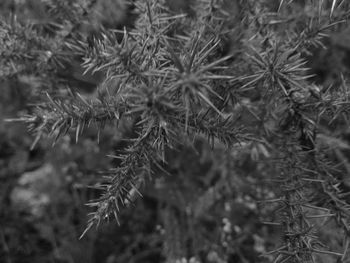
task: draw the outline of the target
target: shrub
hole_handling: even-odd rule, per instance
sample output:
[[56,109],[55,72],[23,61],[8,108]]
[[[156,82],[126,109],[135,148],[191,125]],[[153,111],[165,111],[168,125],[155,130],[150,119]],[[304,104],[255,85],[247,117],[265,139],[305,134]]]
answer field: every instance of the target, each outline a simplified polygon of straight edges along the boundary
[[[346,156],[350,146],[346,136],[349,116],[349,91],[346,71],[337,73],[332,85],[323,86],[308,66],[315,51],[324,48],[328,36],[335,32],[341,32],[346,26],[350,6],[348,1],[260,1],[200,0],[167,5],[160,0],[152,1],[118,2],[133,19],[126,27],[117,26],[113,29],[84,27],[96,1],[44,1],[40,8],[51,13],[35,23],[27,24],[13,17],[1,22],[1,78],[12,78],[25,75],[35,75],[39,83],[33,94],[41,102],[20,118],[36,136],[33,147],[45,133],[54,137],[54,141],[73,130],[76,142],[87,127],[95,125],[99,133],[108,125],[131,125],[132,134],[125,139],[125,147],[110,157],[118,162],[116,168],[104,172],[95,187],[102,192],[99,198],[88,203],[94,210],[83,235],[93,226],[113,217],[119,222],[119,211],[122,206],[129,206],[148,184],[153,184],[156,197],[164,205],[162,220],[165,231],[164,251],[169,263],[184,258],[206,262],[254,262],[259,258],[241,250],[244,242],[254,242],[256,251],[265,255],[264,260],[274,262],[313,262],[317,260],[337,258],[341,262],[348,260],[349,232],[349,214],[348,187],[349,161]],[[328,235],[326,228],[342,233],[343,239],[337,236],[341,245],[327,244],[338,250],[334,252],[322,243]],[[89,74],[99,87],[89,95],[83,94]],[[83,69],[78,77],[79,85],[70,78],[71,67],[80,63]],[[242,212],[242,218],[251,220],[255,230],[246,230],[247,225],[235,217]],[[269,236],[264,231],[270,234],[279,232],[280,237],[270,243],[260,238]]]

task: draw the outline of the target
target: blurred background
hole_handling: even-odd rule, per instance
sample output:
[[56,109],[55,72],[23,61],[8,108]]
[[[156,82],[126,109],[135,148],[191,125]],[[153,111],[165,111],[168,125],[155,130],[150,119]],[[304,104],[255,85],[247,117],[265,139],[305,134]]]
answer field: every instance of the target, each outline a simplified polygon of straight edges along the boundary
[[[89,209],[85,204],[101,194],[96,190],[88,188],[101,180],[98,172],[119,165],[115,160],[105,157],[124,147],[123,138],[132,136],[131,126],[126,123],[116,131],[115,127],[108,125],[100,136],[100,143],[97,143],[97,132],[92,128],[87,129],[77,144],[70,133],[52,147],[52,140],[43,138],[34,149],[29,150],[34,139],[24,124],[4,122],[8,118],[14,118],[27,111],[29,106],[37,101],[38,80],[36,74],[23,74],[0,82],[0,262],[9,263],[45,262],[74,263],[118,263],[122,262],[145,263],[170,262],[188,263],[202,262],[225,263],[269,262],[269,258],[260,258],[260,254],[271,249],[280,236],[274,228],[262,224],[260,216],[271,212],[267,210],[262,211],[256,197],[274,196],[259,178],[269,174],[269,169],[256,161],[257,146],[247,147],[238,154],[233,151],[230,156],[236,158],[234,162],[227,156],[224,147],[212,151],[204,139],[198,138],[194,148],[183,148],[168,152],[168,158],[172,160],[168,168],[170,175],[159,170],[149,184],[143,187],[143,198],[138,198],[133,205],[121,211],[120,226],[115,222],[101,225],[98,229],[92,229],[79,241],[80,236],[86,227]],[[316,75],[314,81],[325,86],[341,81],[342,74],[348,74],[350,66],[350,30],[333,34],[325,43],[328,49],[317,49],[308,57],[310,66]],[[101,25],[107,28],[132,27],[134,17],[132,5],[119,0],[97,0],[93,9],[84,22],[79,24],[79,29],[84,35],[97,34]],[[38,24],[46,23],[52,19],[44,8],[43,1],[29,0],[1,0],[0,5],[1,19],[8,19],[15,14],[20,21],[28,21]],[[63,65],[59,76],[86,96],[92,96],[101,80],[100,75],[82,75],[79,58],[75,58]],[[192,15],[191,1],[169,1],[168,6],[175,12],[186,12]],[[326,239],[332,239],[335,247],[340,243],[338,234],[331,231],[324,234]],[[327,262],[326,255],[321,262]],[[238,174],[232,172],[233,167]]]

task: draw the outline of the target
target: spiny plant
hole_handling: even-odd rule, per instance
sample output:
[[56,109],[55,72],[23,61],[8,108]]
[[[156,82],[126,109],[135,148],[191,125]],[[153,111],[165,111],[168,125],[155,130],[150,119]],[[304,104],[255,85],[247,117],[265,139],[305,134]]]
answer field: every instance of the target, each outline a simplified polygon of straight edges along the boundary
[[[253,160],[261,164],[263,180],[268,182],[266,188],[273,192],[272,198],[261,197],[261,204],[269,211],[274,211],[273,216],[263,215],[265,223],[279,228],[282,236],[280,246],[264,255],[273,262],[317,262],[317,254],[335,256],[340,263],[348,261],[350,207],[347,190],[343,183],[343,161],[332,157],[326,138],[338,139],[331,128],[348,126],[350,104],[348,84],[344,75],[340,86],[324,87],[315,84],[305,59],[315,48],[324,47],[323,41],[333,31],[339,31],[344,27],[350,14],[350,3],[346,1],[260,1],[198,0],[193,2],[192,11],[187,14],[173,12],[162,0],[150,1],[146,0],[133,2],[136,19],[133,26],[122,30],[102,28],[98,34],[88,36],[79,31],[78,21],[86,16],[94,3],[81,2],[79,6],[67,1],[49,1],[50,10],[62,11],[66,15],[54,24],[53,35],[48,34],[40,27],[23,25],[15,19],[1,24],[2,57],[1,76],[7,78],[29,71],[35,72],[44,79],[49,76],[54,81],[45,84],[46,98],[29,113],[18,119],[28,124],[30,131],[36,134],[35,145],[43,134],[54,136],[54,141],[74,129],[76,141],[87,126],[94,125],[101,131],[109,122],[118,125],[126,121],[132,123],[136,135],[128,140],[128,146],[122,152],[111,157],[120,160],[120,166],[106,172],[98,187],[102,192],[101,197],[88,203],[94,209],[83,235],[93,226],[112,217],[119,221],[118,210],[134,201],[135,193],[141,195],[143,182],[152,177],[156,170],[165,173],[172,160],[167,157],[169,151],[193,144],[198,137],[205,137],[214,149],[224,146],[226,157],[233,163],[241,151],[249,150]],[[53,90],[53,84],[58,82],[57,70],[70,60],[72,55],[81,59],[86,74],[100,72],[105,77],[98,87],[99,91],[97,98],[87,98],[73,90],[68,96]],[[318,236],[318,228],[331,220],[344,232],[343,251],[335,252],[328,250]],[[223,166],[221,171],[230,174],[237,180],[236,167]],[[66,5],[75,7],[66,13]],[[6,46],[17,47],[9,51]]]

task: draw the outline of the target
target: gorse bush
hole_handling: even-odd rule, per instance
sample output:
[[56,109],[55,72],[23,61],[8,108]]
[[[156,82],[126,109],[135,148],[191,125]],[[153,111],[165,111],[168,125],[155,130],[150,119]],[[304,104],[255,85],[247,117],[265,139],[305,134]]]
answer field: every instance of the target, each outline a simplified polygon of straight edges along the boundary
[[[318,262],[324,258],[338,262],[349,262],[348,248],[350,240],[349,161],[346,155],[350,148],[346,132],[349,122],[350,98],[346,72],[339,72],[331,86],[323,86],[308,67],[315,50],[324,49],[329,36],[346,28],[350,10],[349,1],[279,1],[199,0],[180,3],[159,0],[151,1],[118,2],[117,7],[129,22],[116,21],[113,28],[106,22],[104,27],[88,26],[95,9],[98,1],[42,1],[40,9],[44,15],[38,20],[28,24],[13,15],[1,22],[1,77],[9,79],[33,74],[37,83],[32,93],[37,103],[19,118],[35,135],[34,146],[44,134],[49,134],[56,141],[72,130],[77,142],[87,126],[96,126],[99,133],[107,125],[115,125],[115,129],[126,123],[132,127],[133,134],[125,139],[126,147],[109,157],[117,159],[118,167],[104,172],[95,187],[101,191],[101,197],[89,203],[93,210],[84,234],[93,226],[114,217],[119,223],[119,210],[135,201],[135,197],[142,194],[145,185],[156,184],[169,208],[164,210],[165,242],[166,257],[169,262],[193,257],[190,262],[251,262],[258,260],[269,262]],[[230,226],[242,210],[236,208],[243,204],[253,206],[254,218],[262,222],[257,231],[280,232],[273,242],[256,249],[264,257],[251,259],[238,249],[242,230]],[[98,90],[87,96],[66,74],[74,63],[82,67],[80,79],[99,75]],[[329,248],[333,244],[324,242],[327,228],[338,231],[336,251]],[[191,155],[200,156],[200,163],[191,159]],[[106,1],[106,8],[116,6]],[[256,232],[253,242],[257,244],[258,236]],[[166,193],[175,193],[175,200]],[[202,163],[211,165],[205,170]]]

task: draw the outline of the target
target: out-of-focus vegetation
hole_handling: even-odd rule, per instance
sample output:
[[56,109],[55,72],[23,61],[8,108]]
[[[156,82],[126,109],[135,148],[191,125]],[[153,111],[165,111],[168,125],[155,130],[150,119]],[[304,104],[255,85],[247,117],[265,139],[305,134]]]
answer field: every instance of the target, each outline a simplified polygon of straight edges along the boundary
[[[52,146],[52,139],[28,133],[26,124],[9,122],[3,120],[36,114],[34,104],[40,106],[47,92],[56,99],[81,96],[83,101],[104,98],[109,91],[105,86],[121,87],[114,78],[105,78],[104,69],[84,74],[82,50],[68,49],[66,43],[73,45],[71,40],[83,41],[83,47],[89,47],[93,56],[95,45],[105,49],[110,43],[103,38],[103,32],[116,29],[132,30],[140,15],[134,5],[121,0],[73,1],[1,0],[0,40],[1,46],[0,76],[1,80],[0,115],[0,263],[50,262],[75,263],[81,262],[102,263],[132,262],[139,263],[173,262],[190,263],[274,262],[277,253],[265,253],[276,249],[276,244],[285,243],[288,234],[278,220],[287,216],[276,213],[281,209],[278,203],[267,204],[259,201],[279,199],[280,190],[269,179],[275,179],[277,162],[272,156],[275,151],[267,141],[242,141],[239,146],[227,149],[225,143],[214,141],[214,149],[201,133],[174,148],[165,147],[163,165],[152,164],[152,178],[145,177],[138,181],[143,197],[128,201],[125,208],[118,211],[119,226],[115,221],[91,229],[79,240],[86,227],[91,209],[84,204],[100,197],[105,180],[99,172],[121,166],[119,158],[110,158],[105,155],[115,156],[129,146],[127,139],[138,138],[134,120],[126,119],[117,127],[109,122],[99,127],[85,127],[83,134],[69,131]],[[296,36],[283,35],[284,24],[295,23],[296,32],[304,31],[310,25],[313,14],[308,1],[250,1],[216,1],[213,20],[231,17],[218,26],[222,31],[220,51],[216,55],[231,55],[232,64],[248,64],[243,59],[246,43],[261,47],[267,51],[279,32],[282,39]],[[309,83],[326,94],[330,90],[343,89],[344,98],[349,95],[348,85],[350,50],[347,3],[341,5],[338,0],[333,11],[332,1],[324,1],[322,18],[332,16],[329,27],[315,45],[297,51],[306,61],[312,75]],[[348,118],[345,110],[342,118],[322,119],[316,145],[327,159],[337,164],[334,170],[334,185],[339,182],[340,191],[347,192],[350,186],[350,134]],[[341,212],[334,220],[325,220],[320,210],[310,206],[306,214],[320,214],[320,218],[313,219],[312,231],[318,230],[318,241],[328,245],[322,251],[331,250],[337,253],[315,254],[315,262],[334,262],[338,259],[348,262],[348,253],[341,257],[350,235],[337,227],[338,221],[349,227]],[[239,119],[240,124],[253,125],[253,132],[261,128],[255,118],[265,94],[250,88],[244,78],[230,85],[246,86],[242,94],[234,94],[230,105],[235,110],[239,105],[245,108]],[[196,1],[170,1],[165,1],[171,15],[184,14],[191,19],[199,18]],[[169,34],[180,35],[188,30],[178,23]],[[261,57],[253,52],[248,55],[261,66]],[[283,255],[277,262],[295,262]],[[268,122],[264,127],[273,130],[276,124]],[[247,73],[238,67],[239,78]],[[319,199],[319,206],[330,201]],[[305,103],[303,93],[300,97],[300,104]],[[286,122],[296,122],[292,115]],[[235,99],[243,100],[242,104],[236,104]],[[346,196],[344,207],[349,209]],[[119,42],[124,37],[118,32]],[[271,225],[265,221],[278,222]],[[225,80],[219,85],[228,85]],[[327,213],[335,212],[325,208]],[[219,109],[228,114],[229,110]]]

